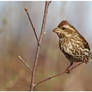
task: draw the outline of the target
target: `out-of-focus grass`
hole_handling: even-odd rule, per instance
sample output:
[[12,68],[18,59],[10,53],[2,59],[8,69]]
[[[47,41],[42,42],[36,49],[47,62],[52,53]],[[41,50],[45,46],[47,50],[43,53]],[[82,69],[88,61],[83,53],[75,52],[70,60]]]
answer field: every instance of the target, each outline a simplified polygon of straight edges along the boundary
[[[17,57],[20,53],[20,51],[17,46],[16,50],[15,48],[17,43],[15,40],[16,44],[12,45],[12,46],[10,45],[9,51],[6,57],[7,58],[0,56],[0,90],[29,90],[30,79],[31,77],[30,71],[28,71],[24,65],[20,63],[20,62]],[[54,74],[64,71],[64,70],[69,62],[64,56],[60,50],[59,51],[58,44],[58,39],[53,36],[50,35],[52,35],[51,33],[46,35],[48,36],[43,39],[43,44],[41,45],[41,49],[38,61],[38,65],[36,73],[36,81],[38,81],[42,79],[46,78]],[[92,82],[92,77],[91,70],[89,68],[91,67],[87,67],[91,64],[85,64],[74,70],[69,74],[65,74],[63,75],[48,81],[44,83],[43,83],[36,88],[36,90],[47,90],[51,91],[60,90],[92,90],[91,86]],[[29,57],[27,57],[25,58],[30,61],[25,61],[28,62],[32,67],[33,61],[34,60],[30,60]],[[29,47],[30,51],[28,51],[28,53],[31,53],[31,56],[33,51],[31,51],[31,48],[33,47]],[[27,56],[27,52],[26,53],[25,52],[21,55],[26,56]],[[28,44],[25,44],[25,48],[26,46]],[[34,54],[35,52],[36,48],[35,50],[34,48]],[[33,56],[32,58],[34,58]],[[21,48],[22,50],[22,47]],[[89,71],[91,72],[88,72]],[[77,87],[78,86],[80,87]]]

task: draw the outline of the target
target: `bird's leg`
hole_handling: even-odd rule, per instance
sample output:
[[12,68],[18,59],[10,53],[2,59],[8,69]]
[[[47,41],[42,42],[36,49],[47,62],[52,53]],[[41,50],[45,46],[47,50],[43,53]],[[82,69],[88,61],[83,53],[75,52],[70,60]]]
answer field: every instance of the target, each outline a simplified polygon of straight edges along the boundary
[[70,61],[70,63],[68,67],[66,69],[66,73],[70,73],[70,72],[69,68],[73,65],[73,61]]
[[74,67],[81,63],[82,62],[75,62],[75,65],[72,67]]
[[84,64],[85,62],[87,65],[88,61],[88,58],[85,58],[84,60]]
[[77,67],[81,64],[85,62],[79,62],[74,65],[75,66],[70,67],[70,71],[71,70],[76,67]]

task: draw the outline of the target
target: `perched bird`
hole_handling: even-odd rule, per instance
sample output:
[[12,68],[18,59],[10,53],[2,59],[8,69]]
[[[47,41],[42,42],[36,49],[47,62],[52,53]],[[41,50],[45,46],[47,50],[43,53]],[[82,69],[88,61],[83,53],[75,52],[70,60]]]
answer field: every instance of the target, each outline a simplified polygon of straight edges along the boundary
[[92,53],[90,52],[90,48],[88,43],[80,33],[69,23],[65,20],[64,20],[52,31],[54,32],[58,35],[59,39],[59,47],[62,52],[63,52],[66,57],[70,62],[69,67],[68,65],[67,70],[69,73],[69,69],[73,64],[75,62],[83,62],[87,63],[90,57],[92,58]]

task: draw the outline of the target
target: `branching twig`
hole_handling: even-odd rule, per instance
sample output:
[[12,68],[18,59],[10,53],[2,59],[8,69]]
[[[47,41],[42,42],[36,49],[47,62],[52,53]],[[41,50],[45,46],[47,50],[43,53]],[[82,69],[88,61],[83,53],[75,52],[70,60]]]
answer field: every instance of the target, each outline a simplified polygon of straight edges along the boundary
[[[44,33],[46,21],[48,10],[49,4],[52,2],[50,1],[46,1],[45,4],[44,14],[42,22],[41,30],[39,39],[38,39],[35,28],[33,25],[32,21],[29,15],[28,10],[26,7],[25,10],[29,20],[34,32],[37,42],[38,43],[36,53],[34,62],[32,70],[31,74],[32,73],[31,77],[30,90],[34,90],[39,84],[40,86],[40,84],[52,79],[64,74],[64,73],[68,73],[67,72],[66,70],[62,72],[56,74],[44,79],[39,81],[40,82],[35,83],[35,78],[36,76],[35,75],[38,62],[39,52],[40,54],[40,48]],[[19,58],[25,66],[29,69],[30,69],[30,66],[26,63],[25,62],[19,55]],[[77,67],[78,66],[84,62],[80,62],[82,63],[78,63],[78,64],[74,66],[69,69],[70,71]]]
[[24,60],[21,56],[18,56],[18,58],[25,66],[31,73],[32,71],[30,67]]
[[[36,84],[35,83],[35,87],[33,88],[35,88],[40,84],[52,79],[62,75],[67,72],[66,70],[62,72],[51,76],[40,81]],[[71,68],[70,67],[70,72],[72,70],[83,63],[82,61],[81,63],[79,63]]]
[[[46,19],[48,11],[49,3],[50,5],[51,1],[46,1],[45,4],[44,14],[42,24],[40,35],[39,40],[38,38],[34,27],[28,12],[28,10],[26,7],[25,10],[26,12],[29,20],[34,32],[36,39],[38,43],[38,44],[37,48],[34,62],[32,70],[31,81],[30,86],[30,90],[34,90],[34,88],[35,88],[40,84],[52,79],[61,75],[62,75],[67,72],[66,70],[57,74],[51,76],[42,80],[35,84],[35,74],[38,62],[39,53],[40,51],[40,47],[44,33],[46,21]],[[69,69],[71,71],[72,70],[78,66],[84,62],[82,62],[78,64]],[[23,61],[20,57],[20,59],[24,64],[25,65],[29,68],[31,68],[25,64],[24,59]]]
[[28,17],[30,23],[34,32],[38,45],[39,45],[39,42],[36,31],[31,19],[28,12],[28,8],[25,8],[26,13]]
[[48,7],[50,3],[49,1],[46,1],[45,4],[44,14],[42,24],[40,36],[39,41],[39,45],[37,47],[35,58],[33,67],[32,72],[31,79],[30,90],[34,90],[34,86],[35,78],[35,74],[37,66],[39,53],[40,51],[40,47],[41,43],[44,33],[46,21],[46,19],[48,11]]
[[[52,2],[50,1],[46,1],[45,4],[44,14],[42,22],[41,30],[39,39],[38,39],[36,31],[31,19],[28,12],[28,10],[26,7],[25,10],[31,25],[34,32],[34,34],[36,38],[38,45],[37,43],[37,48],[34,62],[32,70],[31,71],[30,67],[24,60],[21,56],[18,56],[19,60],[26,66],[26,68],[30,70],[32,74],[31,75],[31,79],[30,88],[31,92],[33,90],[39,85],[49,80],[53,79],[66,73],[68,72],[66,70],[62,72],[56,74],[44,79],[39,81],[40,82],[35,83],[35,78],[36,76],[35,75],[38,62],[38,58],[39,56],[41,43],[44,35],[44,33],[46,21],[48,10],[49,4]],[[83,63],[84,62],[82,62],[78,63],[78,64],[74,66],[69,69],[71,71],[72,70]]]

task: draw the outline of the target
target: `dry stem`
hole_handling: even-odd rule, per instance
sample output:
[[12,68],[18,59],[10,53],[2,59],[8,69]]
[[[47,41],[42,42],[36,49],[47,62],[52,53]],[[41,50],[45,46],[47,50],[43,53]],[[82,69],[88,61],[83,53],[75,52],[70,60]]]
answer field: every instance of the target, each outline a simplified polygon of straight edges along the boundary
[[[49,3],[50,5],[51,1],[46,1],[45,4],[44,14],[42,24],[41,31],[39,39],[38,39],[35,29],[35,27],[34,27],[31,19],[28,12],[28,10],[26,7],[25,10],[26,12],[29,20],[34,32],[37,42],[38,43],[36,53],[34,62],[32,70],[31,81],[30,86],[30,90],[34,90],[34,88],[35,88],[42,83],[46,82],[47,81],[57,77],[61,75],[62,75],[67,72],[66,70],[62,72],[56,74],[44,79],[39,81],[39,82],[35,84],[35,74],[38,62],[38,59],[40,51],[40,47],[44,33],[46,21],[46,19],[48,11]],[[76,65],[71,68],[70,67],[70,72],[72,70],[78,66],[84,62],[82,62]],[[24,64],[25,65],[26,65],[22,59],[20,57],[20,59]],[[28,68],[29,68],[29,67],[28,66]]]
[[28,17],[30,23],[34,32],[38,45],[39,45],[39,42],[36,31],[31,19],[28,12],[28,8],[25,8],[26,13]]
[[24,60],[21,56],[18,56],[18,58],[25,66],[29,71],[32,71],[30,67]]
[[45,4],[44,14],[42,24],[40,36],[39,41],[39,45],[37,47],[35,58],[33,67],[32,72],[31,79],[30,90],[34,90],[34,86],[35,78],[35,74],[37,66],[39,53],[40,51],[40,47],[44,33],[46,21],[46,19],[48,11],[48,7],[50,3],[49,1],[46,1]]
[[[36,88],[38,85],[43,83],[47,81],[57,77],[62,75],[67,72],[66,69],[65,71],[58,73],[49,77],[42,80],[37,83],[36,83],[34,88]],[[82,61],[81,63],[79,63],[71,68],[70,67],[70,72],[72,70],[83,63]]]

